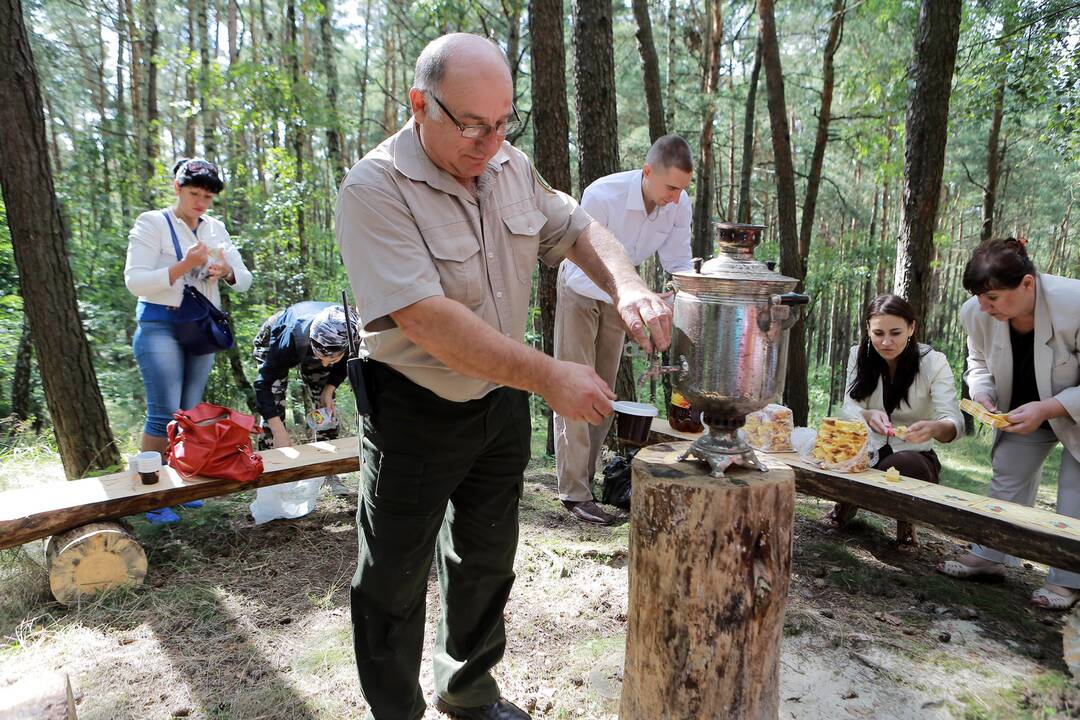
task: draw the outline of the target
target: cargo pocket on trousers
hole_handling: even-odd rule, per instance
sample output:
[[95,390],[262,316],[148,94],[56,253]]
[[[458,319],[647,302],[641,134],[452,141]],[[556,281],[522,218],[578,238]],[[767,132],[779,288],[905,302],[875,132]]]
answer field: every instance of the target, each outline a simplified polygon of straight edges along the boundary
[[393,453],[384,453],[381,458],[375,482],[373,502],[375,509],[404,514],[425,514],[421,504],[421,492],[423,479],[424,463],[423,458]]

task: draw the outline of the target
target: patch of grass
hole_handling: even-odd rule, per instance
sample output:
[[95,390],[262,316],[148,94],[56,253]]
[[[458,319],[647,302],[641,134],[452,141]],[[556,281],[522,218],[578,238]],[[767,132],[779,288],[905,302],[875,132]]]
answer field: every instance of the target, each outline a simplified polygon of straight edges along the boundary
[[863,566],[863,561],[852,553],[845,545],[833,542],[817,541],[811,541],[800,547],[803,553],[816,557],[822,561],[845,568],[857,568]]
[[294,669],[307,673],[323,676],[332,674],[338,669],[342,667],[352,668],[355,663],[355,656],[352,641],[351,629],[347,626],[333,628],[316,635],[317,643],[307,648],[296,657]]
[[[950,444],[936,445],[936,451],[942,463],[941,481],[943,485],[982,495],[988,492],[992,474],[991,467],[991,434],[984,430],[977,430],[974,435],[960,438]],[[1060,444],[1052,450],[1043,467],[1040,493],[1051,498],[1056,496],[1058,475],[1060,471],[1062,449]]]
[[964,720],[1056,720],[1060,718],[1080,718],[1080,688],[1068,677],[1059,672],[1049,671],[1030,678],[1024,678],[1007,687],[984,694],[965,693],[958,698]]

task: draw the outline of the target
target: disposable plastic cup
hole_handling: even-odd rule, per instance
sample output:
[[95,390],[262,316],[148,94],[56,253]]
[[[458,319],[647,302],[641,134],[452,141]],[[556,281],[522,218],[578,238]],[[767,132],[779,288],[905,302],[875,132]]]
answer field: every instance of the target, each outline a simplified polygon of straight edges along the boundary
[[658,409],[651,404],[628,401],[617,401],[612,404],[616,414],[616,436],[619,441],[632,445],[641,446],[645,444],[648,438],[653,418],[658,416]]

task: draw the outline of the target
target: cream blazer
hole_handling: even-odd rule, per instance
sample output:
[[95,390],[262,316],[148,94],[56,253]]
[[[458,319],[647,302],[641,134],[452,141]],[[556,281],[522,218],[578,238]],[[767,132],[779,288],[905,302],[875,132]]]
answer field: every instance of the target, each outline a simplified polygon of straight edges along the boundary
[[[889,417],[893,426],[901,425],[908,426],[918,421],[933,420],[943,420],[951,422],[956,426],[958,438],[964,431],[964,423],[958,404],[955,380],[950,366],[944,354],[920,343],[919,350],[924,353],[920,359],[919,371],[909,389],[907,401],[902,403]],[[847,390],[854,380],[859,344],[851,348],[848,361],[845,391],[842,415],[852,419],[861,419],[863,410],[884,410],[883,383],[880,379],[873,393],[861,401],[851,398]],[[888,438],[871,430],[870,447],[876,449],[888,444],[896,451],[906,450],[923,451],[933,449],[934,440],[923,443],[908,443],[897,437]]]
[[[1055,398],[1066,408],[1067,416],[1049,420],[1050,425],[1059,439],[1074,457],[1080,459],[1080,339],[1080,280],[1039,273],[1036,282],[1034,365],[1039,399]],[[999,408],[1010,408],[1013,374],[1013,361],[1008,321],[997,321],[979,309],[977,297],[971,297],[961,308],[961,320],[968,334],[968,369],[965,376],[972,398],[984,392],[995,400]],[[995,429],[995,443],[1002,432]]]
[[[168,270],[177,260],[168,224],[161,210],[141,213],[130,232],[124,275],[126,286],[133,295],[146,302],[178,308],[182,301],[184,284],[192,284],[216,306],[220,307],[219,282],[197,279],[194,273],[186,274],[170,286]],[[224,247],[223,260],[231,266],[235,281],[230,287],[242,293],[251,287],[252,277],[239,252],[229,241],[230,237],[223,224],[215,218],[204,215],[198,227],[198,238],[211,249]],[[196,241],[195,233],[170,209],[166,210],[176,232],[182,256]]]

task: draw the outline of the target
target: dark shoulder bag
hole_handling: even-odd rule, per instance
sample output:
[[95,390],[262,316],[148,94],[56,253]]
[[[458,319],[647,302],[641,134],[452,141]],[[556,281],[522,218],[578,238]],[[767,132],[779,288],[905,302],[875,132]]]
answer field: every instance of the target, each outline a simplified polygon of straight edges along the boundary
[[[234,344],[234,337],[228,321],[228,315],[220,310],[194,286],[185,284],[181,303],[174,324],[177,341],[188,352],[198,355],[209,354],[230,349]],[[170,230],[175,253],[179,262],[183,259],[176,231],[167,212],[162,211]]]

